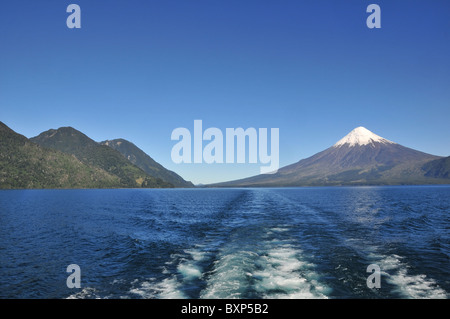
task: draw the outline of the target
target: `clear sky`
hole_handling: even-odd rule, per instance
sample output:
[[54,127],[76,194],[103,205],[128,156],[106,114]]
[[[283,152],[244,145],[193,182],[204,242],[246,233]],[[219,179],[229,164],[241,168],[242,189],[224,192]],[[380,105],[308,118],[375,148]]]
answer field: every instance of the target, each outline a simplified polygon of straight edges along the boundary
[[[31,137],[51,128],[72,126],[97,141],[118,138],[130,140],[163,165],[195,183],[219,182],[258,174],[261,164],[174,164],[170,155],[175,141],[169,139],[174,128],[185,127],[193,131],[194,119],[202,119],[204,127],[231,128],[280,128],[280,166],[291,164],[329,147],[357,126],[363,126],[381,136],[406,146],[437,155],[450,156],[450,0],[371,1],[357,0],[154,0],[101,1],[97,0],[8,0],[0,4],[0,120],[20,134]],[[81,29],[68,29],[66,8],[71,2],[81,6]],[[371,2],[381,6],[381,29],[368,29],[366,8]]]

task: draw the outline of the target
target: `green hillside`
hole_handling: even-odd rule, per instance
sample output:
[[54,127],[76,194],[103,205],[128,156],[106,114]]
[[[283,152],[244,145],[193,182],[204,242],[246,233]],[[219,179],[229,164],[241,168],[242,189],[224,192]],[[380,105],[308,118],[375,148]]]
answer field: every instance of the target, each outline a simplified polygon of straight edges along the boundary
[[73,156],[57,151],[42,147],[30,141],[25,137],[16,133],[0,121],[0,189],[25,188],[103,188],[114,187],[120,184],[119,178],[99,168],[88,165],[82,162]]
[[180,176],[174,172],[167,169],[158,163],[154,160],[142,150],[132,143],[126,140],[122,139],[117,139],[113,140],[108,140],[100,143],[110,147],[118,151],[128,160],[151,176],[167,181],[174,185],[176,187],[193,187],[194,185],[190,182],[186,181]]
[[32,141],[42,146],[72,155],[85,164],[101,169],[112,175],[116,176],[120,179],[117,187],[122,187],[126,188],[133,187],[147,187],[152,188],[173,187],[173,185],[159,178],[152,177],[126,159],[117,151],[105,145],[101,145],[75,129],[70,127],[64,127],[56,130],[52,129],[42,133],[38,136],[30,139]]

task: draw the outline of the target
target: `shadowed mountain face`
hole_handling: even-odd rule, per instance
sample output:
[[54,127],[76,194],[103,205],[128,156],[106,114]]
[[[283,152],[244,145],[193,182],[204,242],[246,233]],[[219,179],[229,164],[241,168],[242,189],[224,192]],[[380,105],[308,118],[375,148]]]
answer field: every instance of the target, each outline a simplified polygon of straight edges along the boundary
[[101,188],[114,187],[119,185],[119,178],[97,167],[84,163],[73,156],[62,152],[42,147],[32,142],[25,137],[15,132],[0,121],[0,189],[19,188]]
[[113,140],[108,140],[100,143],[100,144],[108,146],[120,152],[125,158],[151,176],[164,180],[172,184],[176,187],[193,187],[194,185],[190,182],[186,181],[180,176],[174,172],[166,169],[161,165],[155,161],[148,155],[135,145],[127,140],[121,139],[117,139]]
[[448,157],[447,157],[431,161],[427,163],[422,167],[426,171],[425,176],[429,177],[440,178],[445,178],[450,179],[450,156]]
[[255,186],[311,186],[334,185],[372,185],[450,183],[442,176],[434,177],[427,175],[423,165],[433,160],[439,159],[439,157],[408,148],[383,138],[362,127],[355,129],[331,147],[308,158],[282,168],[275,174],[260,175],[240,180],[217,184],[213,186],[244,186],[248,187]]
[[173,185],[159,178],[152,177],[123,157],[121,153],[105,145],[101,145],[75,129],[70,127],[63,127],[56,130],[52,129],[42,133],[38,136],[30,139],[32,141],[42,146],[69,154],[73,155],[82,162],[91,166],[96,167],[118,177],[120,182],[118,187],[173,187]]

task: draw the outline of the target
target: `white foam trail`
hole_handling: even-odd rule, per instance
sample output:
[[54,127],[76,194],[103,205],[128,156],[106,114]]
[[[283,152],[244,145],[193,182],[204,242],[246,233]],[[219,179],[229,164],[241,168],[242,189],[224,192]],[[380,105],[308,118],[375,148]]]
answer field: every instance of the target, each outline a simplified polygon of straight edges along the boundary
[[395,255],[390,255],[381,260],[379,265],[381,269],[381,273],[386,276],[387,280],[393,285],[397,286],[397,291],[406,298],[421,299],[444,299],[448,298],[447,292],[437,285],[436,281],[431,278],[427,278],[426,274],[412,275],[408,274],[408,265],[401,261],[402,257]]
[[201,269],[194,264],[190,263],[183,263],[178,265],[177,269],[183,276],[186,280],[190,280],[198,278],[200,278],[202,275]]
[[85,287],[87,288],[83,288],[81,291],[71,295],[65,299],[102,299],[98,296],[97,291],[98,293],[97,289],[89,287]]
[[217,260],[208,281],[207,286],[201,294],[201,298],[242,298],[255,293],[265,298],[282,298],[286,299],[293,298],[301,299],[312,298],[326,298],[331,289],[319,283],[319,276],[314,270],[315,266],[309,263],[301,258],[302,251],[291,245],[289,238],[272,238],[273,233],[284,237],[289,229],[286,225],[269,228],[266,233],[260,235],[266,239],[261,242],[260,250],[256,252],[247,250],[237,250],[223,251],[222,257]]
[[[188,258],[182,258],[181,263],[177,267],[178,272],[182,274],[182,275],[185,280],[189,280],[198,279],[202,277],[202,273],[203,269],[199,265],[198,263],[204,260],[207,254],[203,251],[196,249],[188,249],[184,251],[184,252],[190,255],[190,259]],[[200,247],[199,245],[196,247]]]
[[155,283],[153,278],[148,280],[141,283],[140,287],[134,288],[130,290],[130,293],[138,295],[142,298],[147,299],[187,299],[186,295],[180,290],[180,284],[175,276],[165,279],[159,283]]
[[289,230],[288,228],[284,227],[275,227],[271,229],[272,231],[277,232],[283,232]]
[[249,283],[249,278],[253,264],[253,259],[257,256],[254,252],[246,251],[238,251],[232,253],[224,254],[219,260],[215,262],[215,266],[210,278],[209,278],[207,286],[201,293],[200,298],[211,299],[221,299],[228,298],[232,299],[237,298],[242,298],[248,287]]
[[202,251],[195,249],[189,249],[184,251],[189,254],[190,254],[193,260],[196,261],[201,261],[205,259],[206,255],[206,253]]
[[314,265],[301,260],[300,257],[301,251],[292,247],[293,246],[287,244],[272,248],[268,251],[266,256],[262,256],[257,262],[262,270],[253,272],[253,275],[256,280],[255,289],[262,294],[264,298],[299,299],[312,299],[327,298],[326,294],[330,290],[318,282],[319,276],[313,270]]
[[[175,274],[157,283],[153,277],[141,283],[139,287],[135,287],[129,291],[131,293],[147,299],[186,299],[187,297],[182,291],[182,285],[191,280],[202,278],[202,269],[196,264],[206,258],[206,253],[196,249],[188,249],[183,252],[190,255],[189,257],[184,254],[172,254],[169,261],[165,262],[165,266],[162,266],[162,273],[166,275],[170,275],[169,266],[173,266],[177,264],[176,268],[178,273],[182,275],[181,282],[179,277]],[[137,280],[131,284],[137,283],[139,281]]]

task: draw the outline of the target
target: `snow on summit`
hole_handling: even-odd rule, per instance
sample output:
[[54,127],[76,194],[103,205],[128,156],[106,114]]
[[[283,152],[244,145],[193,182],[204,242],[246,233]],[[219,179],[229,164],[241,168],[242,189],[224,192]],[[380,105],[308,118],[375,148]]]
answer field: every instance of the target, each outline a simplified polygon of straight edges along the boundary
[[363,145],[367,145],[375,142],[387,144],[396,144],[373,133],[367,129],[361,126],[354,129],[348,134],[334,145],[334,147],[338,147],[347,144],[350,146]]

